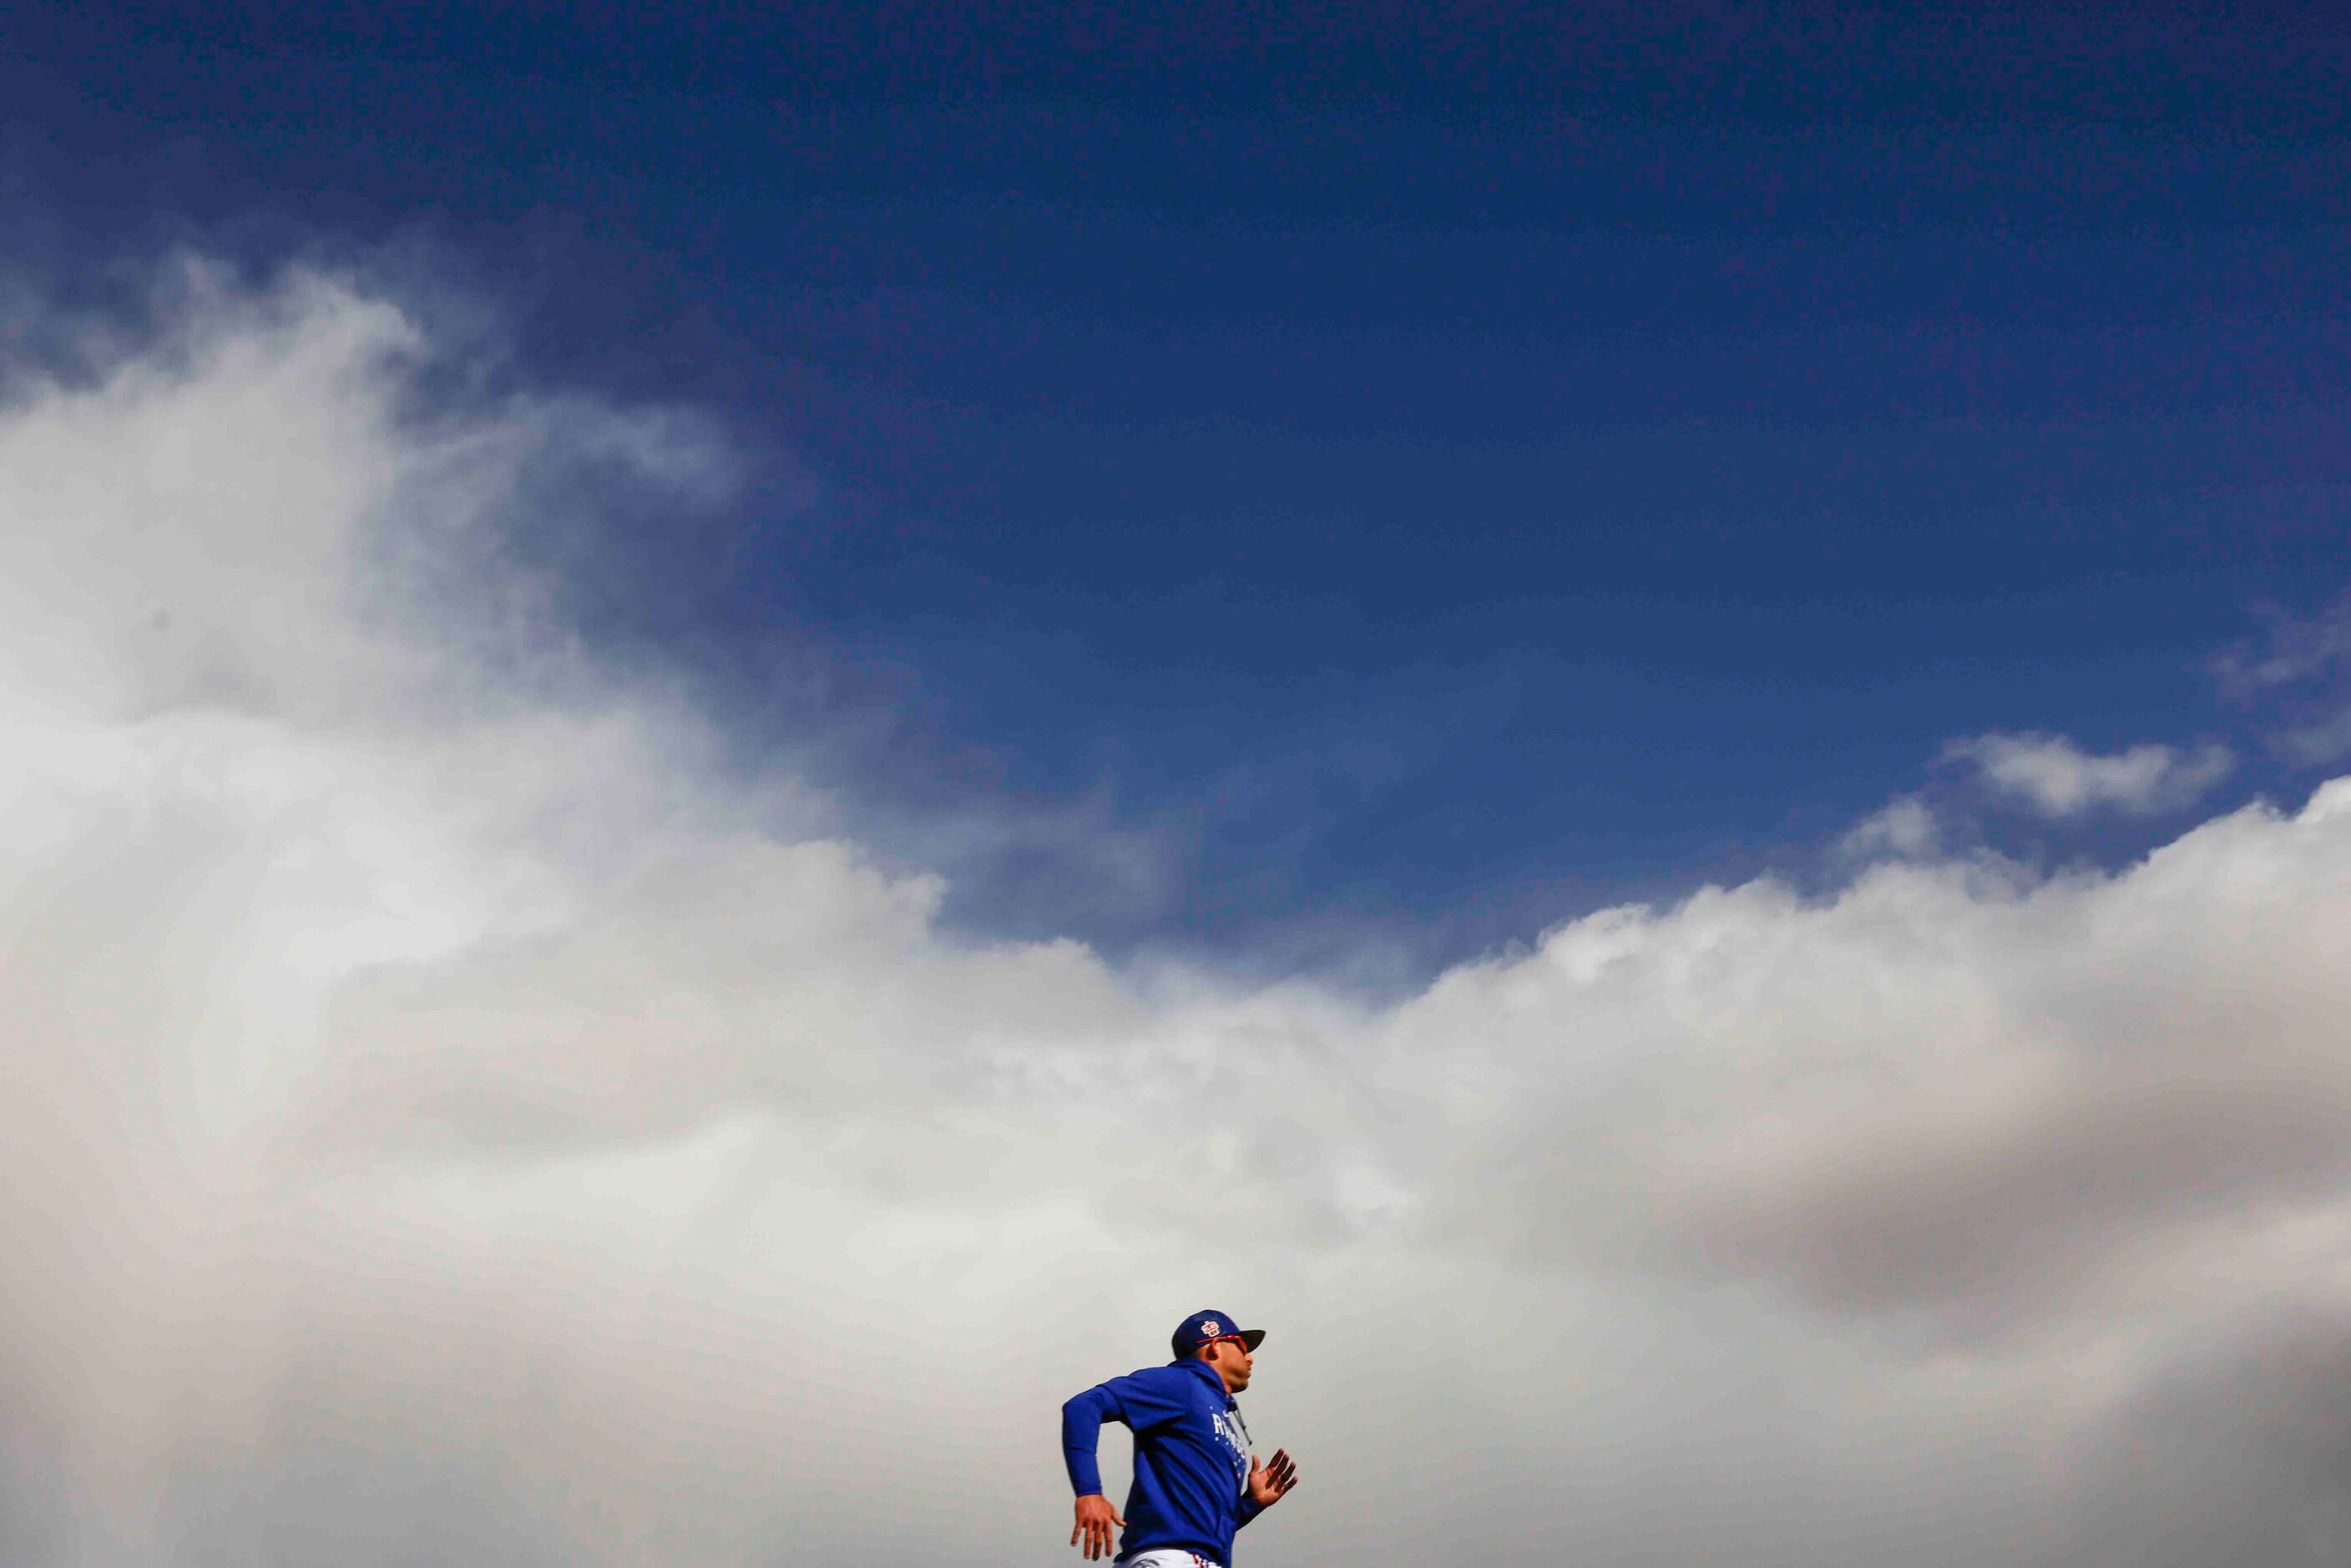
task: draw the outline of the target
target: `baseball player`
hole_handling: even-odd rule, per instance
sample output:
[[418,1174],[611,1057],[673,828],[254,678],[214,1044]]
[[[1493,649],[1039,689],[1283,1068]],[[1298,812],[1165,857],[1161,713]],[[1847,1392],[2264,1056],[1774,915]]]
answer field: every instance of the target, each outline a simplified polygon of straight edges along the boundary
[[[1076,1497],[1072,1546],[1081,1542],[1088,1561],[1113,1555],[1113,1526],[1123,1527],[1115,1568],[1229,1568],[1236,1531],[1284,1496],[1297,1481],[1295,1465],[1283,1449],[1262,1466],[1249,1450],[1249,1439],[1233,1396],[1249,1386],[1254,1352],[1266,1331],[1236,1329],[1229,1314],[1206,1310],[1186,1318],[1172,1336],[1173,1361],[1098,1385],[1071,1398],[1062,1407],[1064,1459]],[[1123,1519],[1102,1494],[1096,1453],[1099,1430],[1106,1419],[1126,1424],[1134,1439],[1134,1477]]]

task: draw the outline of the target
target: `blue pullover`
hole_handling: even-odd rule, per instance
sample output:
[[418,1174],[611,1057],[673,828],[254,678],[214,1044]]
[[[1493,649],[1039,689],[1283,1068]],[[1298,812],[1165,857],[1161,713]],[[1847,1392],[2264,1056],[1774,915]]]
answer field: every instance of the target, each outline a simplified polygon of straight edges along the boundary
[[1062,1407],[1064,1459],[1077,1496],[1102,1491],[1095,1448],[1103,1421],[1124,1423],[1134,1437],[1134,1479],[1125,1507],[1121,1556],[1167,1547],[1187,1550],[1230,1568],[1233,1534],[1262,1511],[1247,1494],[1249,1441],[1233,1400],[1214,1368],[1195,1359],[1146,1368],[1101,1384],[1071,1398]]

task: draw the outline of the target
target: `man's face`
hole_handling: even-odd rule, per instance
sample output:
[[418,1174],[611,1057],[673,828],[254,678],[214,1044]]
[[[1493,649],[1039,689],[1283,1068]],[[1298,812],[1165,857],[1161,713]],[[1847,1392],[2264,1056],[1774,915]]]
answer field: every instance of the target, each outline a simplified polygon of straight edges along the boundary
[[1220,1376],[1228,1392],[1237,1393],[1247,1387],[1250,1378],[1253,1361],[1249,1353],[1238,1340],[1224,1339],[1207,1346],[1205,1357]]

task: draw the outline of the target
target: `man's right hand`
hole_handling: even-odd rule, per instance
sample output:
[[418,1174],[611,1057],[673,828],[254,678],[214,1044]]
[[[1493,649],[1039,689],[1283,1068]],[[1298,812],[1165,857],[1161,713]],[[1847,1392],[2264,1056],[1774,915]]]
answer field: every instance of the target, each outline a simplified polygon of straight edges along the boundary
[[1115,1556],[1116,1530],[1123,1527],[1125,1521],[1101,1493],[1080,1496],[1075,1500],[1075,1521],[1071,1544],[1076,1547],[1083,1538],[1085,1557],[1088,1561]]

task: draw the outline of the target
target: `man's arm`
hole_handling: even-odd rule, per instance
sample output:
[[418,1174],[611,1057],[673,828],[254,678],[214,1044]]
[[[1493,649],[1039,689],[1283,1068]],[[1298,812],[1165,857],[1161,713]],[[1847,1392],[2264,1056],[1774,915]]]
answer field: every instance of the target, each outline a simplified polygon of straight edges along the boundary
[[1284,1448],[1277,1451],[1271,1461],[1261,1465],[1252,1454],[1249,1473],[1238,1504],[1237,1526],[1245,1526],[1264,1511],[1279,1500],[1296,1484],[1297,1475],[1295,1464]]
[[1185,1374],[1173,1367],[1153,1367],[1107,1381],[1070,1398],[1062,1407],[1062,1442],[1067,1469],[1074,1490],[1081,1496],[1102,1491],[1096,1451],[1100,1427],[1106,1421],[1117,1421],[1139,1434],[1176,1418],[1185,1411]]
[[1071,1546],[1083,1545],[1083,1556],[1090,1561],[1114,1554],[1116,1530],[1125,1522],[1102,1494],[1097,1456],[1098,1433],[1104,1419],[1118,1416],[1117,1398],[1106,1384],[1074,1396],[1062,1406],[1062,1442],[1066,1468],[1076,1497]]
[[1062,1443],[1066,1467],[1072,1488],[1079,1496],[1102,1493],[1097,1452],[1100,1427],[1106,1419],[1123,1419],[1116,1394],[1109,1383],[1075,1395],[1062,1406]]
[[1181,1412],[1180,1381],[1169,1379],[1165,1369],[1153,1368],[1108,1381],[1072,1397],[1063,1405],[1062,1440],[1066,1468],[1076,1497],[1072,1546],[1082,1542],[1088,1560],[1114,1554],[1113,1526],[1123,1528],[1125,1522],[1102,1494],[1097,1454],[1100,1427],[1105,1420],[1117,1420],[1139,1433],[1167,1421]]

